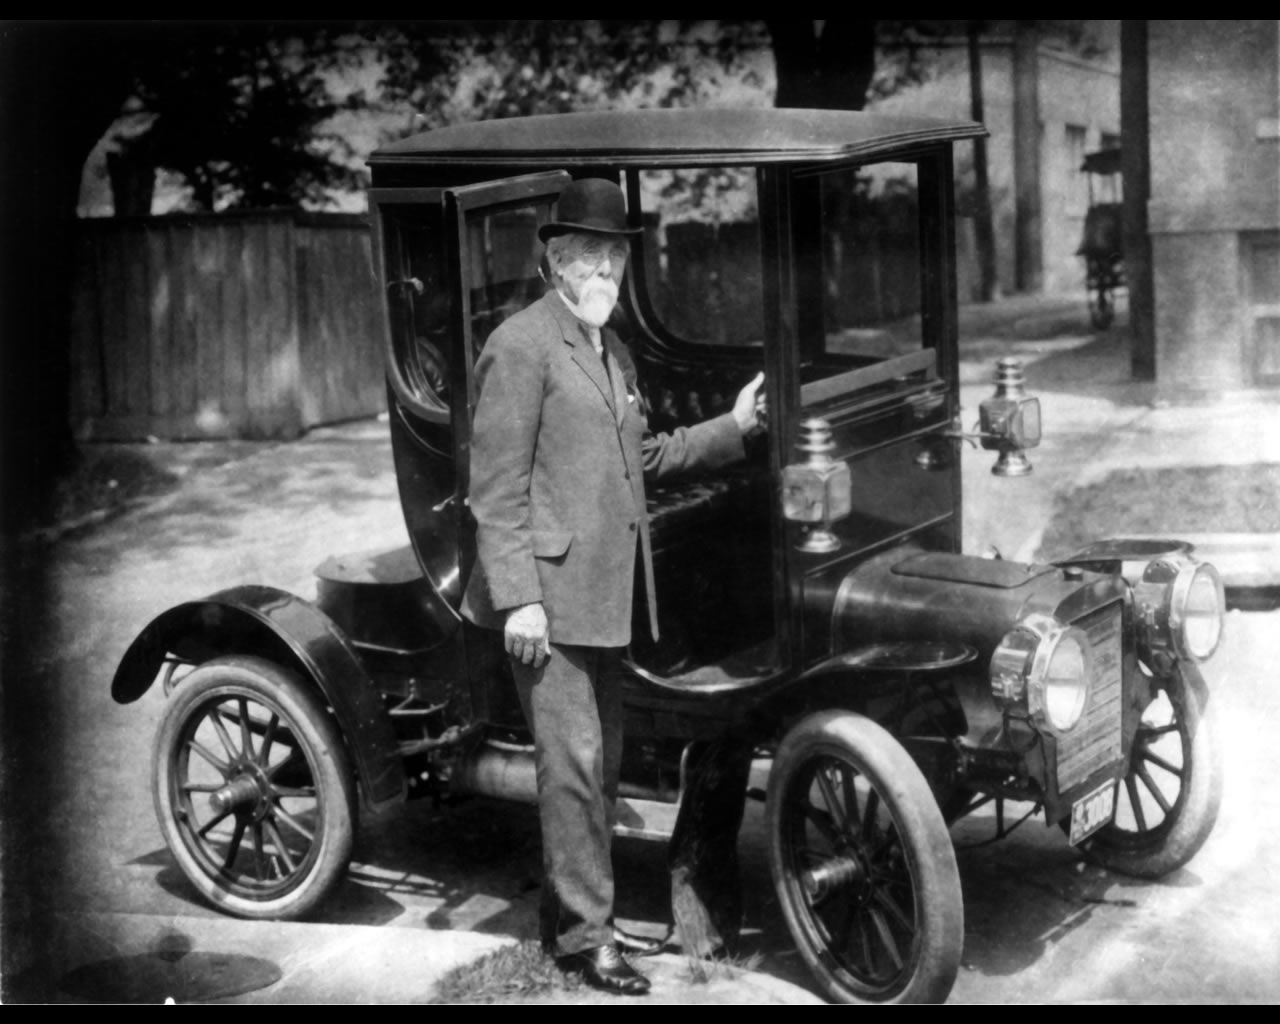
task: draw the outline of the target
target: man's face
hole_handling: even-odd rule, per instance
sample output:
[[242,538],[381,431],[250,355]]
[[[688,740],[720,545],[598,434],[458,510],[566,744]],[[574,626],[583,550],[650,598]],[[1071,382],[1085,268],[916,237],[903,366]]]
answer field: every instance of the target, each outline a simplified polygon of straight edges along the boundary
[[616,305],[629,251],[626,241],[609,235],[576,234],[568,236],[561,254],[558,267],[565,290],[570,298],[578,307],[578,312],[590,324],[597,327],[603,326]]

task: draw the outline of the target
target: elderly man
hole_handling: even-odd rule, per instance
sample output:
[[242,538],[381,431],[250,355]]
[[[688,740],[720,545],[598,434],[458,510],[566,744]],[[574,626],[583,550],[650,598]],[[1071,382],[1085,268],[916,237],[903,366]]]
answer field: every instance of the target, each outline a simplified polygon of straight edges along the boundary
[[658,629],[643,482],[726,465],[744,457],[743,436],[760,427],[762,373],[741,390],[731,412],[670,434],[650,435],[642,413],[631,356],[605,325],[618,300],[629,251],[624,198],[616,184],[599,178],[570,183],[559,198],[556,220],[540,228],[551,287],[542,298],[504,322],[489,338],[475,366],[480,389],[473,430],[469,503],[477,523],[478,566],[466,588],[462,612],[479,625],[502,630],[524,714],[534,738],[544,873],[540,934],[562,968],[609,992],[643,995],[650,983],[621,954],[657,951],[614,927],[610,844],[622,746],[620,658],[629,641],[636,572],[640,571],[654,637]]

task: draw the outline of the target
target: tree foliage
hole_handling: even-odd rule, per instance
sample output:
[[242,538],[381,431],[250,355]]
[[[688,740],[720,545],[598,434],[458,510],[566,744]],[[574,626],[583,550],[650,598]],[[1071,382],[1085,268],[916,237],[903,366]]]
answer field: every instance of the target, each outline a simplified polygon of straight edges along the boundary
[[348,140],[326,127],[344,106],[361,104],[363,98],[343,99],[335,94],[330,81],[358,59],[357,41],[341,27],[254,22],[213,24],[179,23],[167,26],[161,43],[136,68],[131,94],[123,105],[122,137],[112,171],[118,214],[121,198],[140,186],[137,199],[125,199],[128,206],[147,205],[129,212],[149,212],[149,186],[158,167],[180,175],[190,191],[190,207],[201,210],[288,205],[324,205],[331,191],[360,185]]

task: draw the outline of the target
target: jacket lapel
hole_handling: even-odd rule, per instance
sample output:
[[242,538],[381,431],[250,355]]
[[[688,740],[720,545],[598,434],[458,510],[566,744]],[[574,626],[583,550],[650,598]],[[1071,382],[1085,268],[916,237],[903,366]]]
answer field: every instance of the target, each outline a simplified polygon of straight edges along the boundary
[[[596,353],[588,335],[586,326],[573,315],[556,291],[548,292],[547,300],[553,310],[565,341],[572,349],[571,358],[599,390],[615,419],[620,419],[620,411],[610,381],[610,374],[606,373],[605,363]],[[616,369],[617,365],[615,360],[610,369]]]
[[602,334],[608,370],[607,376],[612,387],[612,393],[613,405],[617,424],[621,426],[626,412],[628,399],[623,371],[613,347],[619,343],[611,332]]

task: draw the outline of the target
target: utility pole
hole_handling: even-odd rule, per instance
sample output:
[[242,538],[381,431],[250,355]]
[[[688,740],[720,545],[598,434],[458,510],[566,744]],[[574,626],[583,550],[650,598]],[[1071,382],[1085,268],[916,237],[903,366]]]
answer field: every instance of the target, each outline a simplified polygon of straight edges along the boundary
[[1015,275],[1017,291],[1022,292],[1038,292],[1042,286],[1043,276],[1041,177],[1040,159],[1041,133],[1038,79],[1038,56],[1039,34],[1036,21],[1019,21],[1015,23],[1013,64],[1014,96]]
[[1147,212],[1150,195],[1150,128],[1148,98],[1148,22],[1144,20],[1121,20],[1121,160],[1123,191],[1123,235],[1125,275],[1128,290],[1130,330],[1132,334],[1131,373],[1136,380],[1154,380],[1156,376],[1156,344],[1154,320],[1154,289],[1150,238]]
[[[975,183],[974,192],[975,237],[979,266],[980,302],[990,302],[995,298],[997,281],[995,239],[989,185],[986,138],[978,138],[973,141],[973,152]],[[974,121],[981,123],[985,120],[980,39],[981,22],[969,21],[968,26],[968,46],[970,73],[971,116]]]

